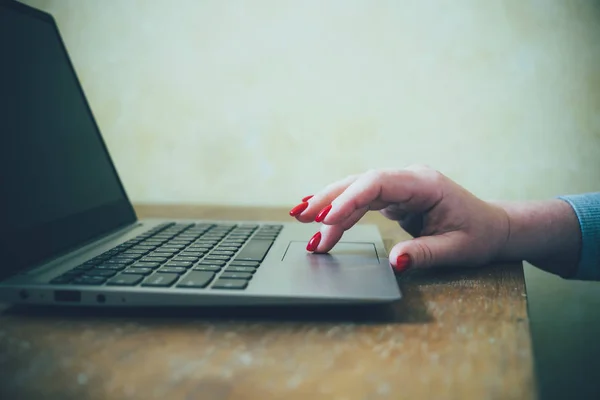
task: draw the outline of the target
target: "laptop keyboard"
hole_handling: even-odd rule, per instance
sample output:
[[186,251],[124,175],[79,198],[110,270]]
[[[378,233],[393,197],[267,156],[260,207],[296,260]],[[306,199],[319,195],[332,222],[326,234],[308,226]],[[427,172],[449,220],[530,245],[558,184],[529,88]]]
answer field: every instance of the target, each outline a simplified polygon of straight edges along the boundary
[[127,286],[188,288],[204,288],[241,290],[245,289],[282,229],[280,225],[185,224],[167,223],[158,226],[74,268],[49,282],[55,284]]

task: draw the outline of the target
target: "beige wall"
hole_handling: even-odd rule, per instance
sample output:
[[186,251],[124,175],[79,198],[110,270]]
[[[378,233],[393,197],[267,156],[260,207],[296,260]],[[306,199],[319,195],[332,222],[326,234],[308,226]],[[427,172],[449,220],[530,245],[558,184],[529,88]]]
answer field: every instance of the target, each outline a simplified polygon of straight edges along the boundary
[[31,4],[54,13],[109,147],[132,199],[137,202],[170,202],[293,205],[300,198],[345,175],[373,168],[425,163],[436,167],[482,197],[511,199],[548,197],[562,193],[600,190],[600,6],[597,1],[541,0],[488,1],[352,0],[337,1],[29,0]]

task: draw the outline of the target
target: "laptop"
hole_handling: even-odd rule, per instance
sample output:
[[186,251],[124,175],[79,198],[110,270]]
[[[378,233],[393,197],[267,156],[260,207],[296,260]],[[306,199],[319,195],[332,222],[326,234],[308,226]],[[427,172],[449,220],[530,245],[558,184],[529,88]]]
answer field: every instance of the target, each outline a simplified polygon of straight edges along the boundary
[[298,305],[387,303],[400,299],[401,295],[381,237],[375,225],[357,225],[327,254],[313,254],[306,251],[306,244],[316,227],[296,222],[138,219],[104,143],[53,17],[49,14],[14,1],[0,0],[0,170],[2,194],[0,202],[0,303],[112,307]]

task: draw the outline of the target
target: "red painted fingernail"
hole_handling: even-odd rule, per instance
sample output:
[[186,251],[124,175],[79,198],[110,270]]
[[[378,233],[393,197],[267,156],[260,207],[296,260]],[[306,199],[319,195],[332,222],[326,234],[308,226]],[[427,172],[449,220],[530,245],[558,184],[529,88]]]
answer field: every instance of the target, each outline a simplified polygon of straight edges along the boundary
[[307,245],[306,250],[311,252],[315,251],[319,244],[321,240],[322,234],[321,236],[321,232],[317,232],[309,241]]
[[310,195],[305,197],[302,199],[302,202],[306,202],[312,198],[313,196],[314,195]]
[[395,268],[397,272],[402,272],[408,268],[411,262],[410,257],[408,254],[403,254],[397,257],[396,266]]
[[305,202],[302,202],[290,210],[289,215],[292,216],[296,216],[300,214],[307,208],[309,204]]
[[320,211],[315,218],[315,221],[318,222],[322,222],[325,218],[331,209],[332,207],[331,203],[330,205],[327,206]]

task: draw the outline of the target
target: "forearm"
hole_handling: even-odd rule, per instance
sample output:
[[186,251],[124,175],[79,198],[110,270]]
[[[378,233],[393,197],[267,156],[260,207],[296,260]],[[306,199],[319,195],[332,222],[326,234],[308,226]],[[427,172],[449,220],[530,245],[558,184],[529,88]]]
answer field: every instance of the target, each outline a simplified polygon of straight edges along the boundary
[[580,225],[576,214],[571,206],[565,201],[557,199],[545,201],[529,202],[495,203],[506,211],[510,227],[505,246],[499,252],[498,261],[517,260],[525,260],[542,269],[566,278],[576,275],[582,241]]

